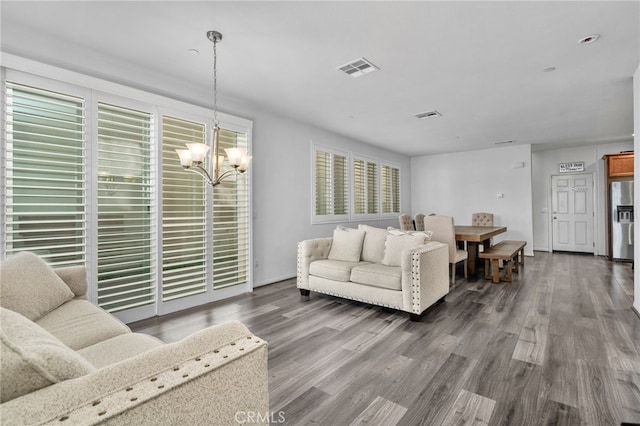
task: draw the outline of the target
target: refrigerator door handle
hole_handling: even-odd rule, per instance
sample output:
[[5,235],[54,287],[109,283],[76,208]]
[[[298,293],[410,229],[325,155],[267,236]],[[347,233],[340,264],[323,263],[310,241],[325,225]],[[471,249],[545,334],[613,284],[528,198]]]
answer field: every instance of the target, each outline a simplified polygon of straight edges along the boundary
[[632,221],[629,225],[628,230],[628,241],[629,245],[633,245],[633,227],[634,223]]

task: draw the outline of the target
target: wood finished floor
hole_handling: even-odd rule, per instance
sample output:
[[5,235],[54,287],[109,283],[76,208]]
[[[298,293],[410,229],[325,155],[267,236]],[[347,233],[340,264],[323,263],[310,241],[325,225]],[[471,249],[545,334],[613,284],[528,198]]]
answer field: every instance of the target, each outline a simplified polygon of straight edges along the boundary
[[207,326],[234,319],[241,320],[252,332],[269,342],[269,382],[271,411],[283,413],[287,424],[350,425],[354,424],[387,425],[546,425],[559,424],[612,425],[627,422],[640,423],[640,318],[632,311],[633,273],[629,264],[611,262],[594,256],[536,252],[534,259],[527,256],[525,268],[509,283],[494,284],[481,278],[464,280],[458,270],[458,280],[444,302],[430,309],[419,323],[410,322],[406,313],[312,293],[309,300],[299,295],[293,279],[255,289],[254,293],[130,325],[136,331],[152,334],[169,343]]

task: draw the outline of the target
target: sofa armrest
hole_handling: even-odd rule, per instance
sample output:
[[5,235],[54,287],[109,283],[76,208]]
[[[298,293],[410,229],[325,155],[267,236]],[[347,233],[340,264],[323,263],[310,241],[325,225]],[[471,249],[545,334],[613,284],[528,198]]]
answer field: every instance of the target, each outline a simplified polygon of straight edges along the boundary
[[449,292],[449,285],[448,264],[449,257],[447,245],[439,242],[430,242],[426,244],[404,252],[401,260],[402,276],[402,286],[404,310],[418,315]]
[[100,422],[114,424],[235,424],[249,413],[260,413],[264,418],[269,408],[267,380],[267,343],[254,336],[239,322],[230,322],[200,331],[178,342],[156,348],[75,379],[61,382],[1,404],[3,421],[15,424],[94,424]]
[[86,268],[83,266],[73,266],[69,267],[57,268],[53,270],[71,290],[77,298],[86,299],[87,297],[87,283]]
[[297,287],[303,289],[309,289],[308,281],[309,273],[309,267],[310,263],[316,260],[327,259],[330,251],[333,238],[319,238],[302,241],[298,243],[297,254]]

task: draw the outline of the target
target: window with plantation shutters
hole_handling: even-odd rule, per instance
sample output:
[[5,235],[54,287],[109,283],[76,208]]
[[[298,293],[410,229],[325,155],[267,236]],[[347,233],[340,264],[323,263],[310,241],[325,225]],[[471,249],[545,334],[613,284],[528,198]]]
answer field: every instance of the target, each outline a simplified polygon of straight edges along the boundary
[[[249,258],[249,200],[248,175],[244,174],[235,174],[235,178],[225,180],[213,190],[213,288],[219,288],[246,283],[248,278]],[[247,148],[248,142],[248,134],[225,129],[221,129],[219,140],[219,152],[223,153],[226,148],[238,147]],[[226,158],[222,170],[229,168]]]
[[[126,323],[241,294],[251,289],[250,250],[250,172],[232,176],[213,190],[200,175],[183,170],[175,149],[193,142],[211,143],[212,124],[209,110],[138,91],[131,91],[131,100],[108,92],[122,90],[120,86],[105,82],[97,83],[97,87],[84,87],[6,68],[2,72],[3,93],[0,165],[0,260],[27,249],[36,253],[52,266],[86,266],[89,299]],[[220,113],[222,129],[220,137],[220,155],[229,147],[250,148],[252,121]],[[227,159],[221,170],[229,169]]]
[[314,222],[340,221],[348,219],[349,211],[349,198],[347,162],[348,154],[322,148],[318,147],[314,147],[314,163],[313,167],[314,173]]
[[85,261],[86,224],[85,145],[85,107],[83,99],[68,95],[18,84],[7,81],[5,95],[5,183],[3,191],[5,209],[4,216],[4,250],[7,256],[20,251],[31,251],[37,253],[53,266],[83,265]]
[[383,164],[381,167],[381,182],[382,214],[391,214],[395,215],[400,213],[400,169],[392,166]]
[[177,159],[175,149],[183,149],[186,143],[205,143],[206,128],[203,124],[166,116],[162,116],[162,298],[163,302],[207,292],[206,253],[206,216],[205,205],[206,201],[205,182],[198,174],[185,172]]
[[358,218],[377,217],[378,209],[378,164],[374,161],[364,159],[354,158],[353,163],[353,213]]
[[156,252],[154,218],[155,209],[152,134],[153,123],[151,113],[99,102],[97,122],[98,211],[97,250],[98,305],[111,312],[155,303],[155,266]]

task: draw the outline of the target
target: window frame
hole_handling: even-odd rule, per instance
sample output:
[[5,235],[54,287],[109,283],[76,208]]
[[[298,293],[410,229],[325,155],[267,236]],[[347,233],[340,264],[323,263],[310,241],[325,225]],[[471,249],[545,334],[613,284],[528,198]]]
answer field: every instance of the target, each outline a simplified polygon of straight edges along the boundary
[[[401,213],[402,209],[402,170],[401,166],[397,163],[389,162],[385,161],[381,161],[379,171],[380,175],[380,192],[379,202],[380,210],[380,219],[394,219],[398,217]],[[397,195],[398,203],[398,211],[385,212],[383,207],[384,201],[383,193],[384,189],[383,174],[383,167],[387,167],[391,169],[398,169],[398,191]],[[392,192],[391,197],[392,201],[395,198]],[[393,185],[393,180],[390,184]]]
[[[352,197],[351,175],[349,172],[351,162],[350,159],[351,157],[349,152],[340,150],[317,144],[312,143],[311,152],[311,166],[312,174],[311,185],[312,189],[311,206],[311,223],[316,224],[346,222],[350,221],[352,208],[351,209]],[[320,215],[316,214],[316,204],[317,196],[316,183],[317,179],[316,158],[316,154],[318,151],[331,154],[331,162],[330,185],[331,190],[329,196],[331,200],[331,213],[326,215]],[[345,183],[344,188],[346,199],[345,201],[347,210],[346,214],[335,214],[334,210],[333,201],[335,190],[335,186],[333,168],[334,166],[333,157],[337,155],[345,158]]]
[[[372,221],[380,219],[381,205],[380,201],[381,189],[380,181],[381,173],[380,161],[374,158],[354,153],[351,154],[350,171],[351,171],[352,195],[350,204],[351,206],[351,219],[361,221]],[[375,187],[376,203],[375,203],[377,211],[374,213],[356,213],[356,190],[355,167],[356,161],[363,161],[365,169],[365,204],[368,209],[369,201],[368,181],[366,179],[369,175],[366,170],[367,164],[375,164],[376,168],[375,175]]]

